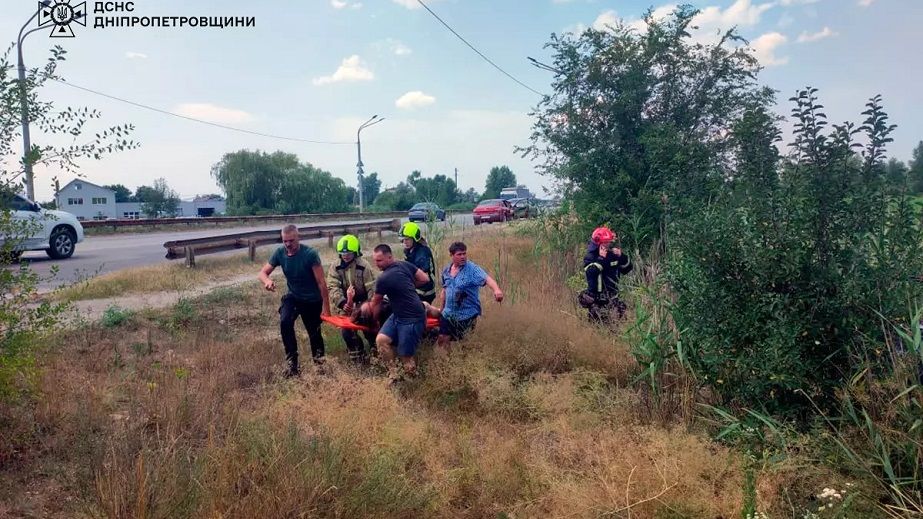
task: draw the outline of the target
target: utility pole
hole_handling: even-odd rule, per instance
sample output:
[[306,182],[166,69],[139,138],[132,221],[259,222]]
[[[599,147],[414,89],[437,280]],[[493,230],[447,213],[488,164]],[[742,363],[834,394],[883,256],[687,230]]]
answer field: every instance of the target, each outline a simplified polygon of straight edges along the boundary
[[454,178],[457,190],[458,189],[460,189],[458,183],[458,167],[454,168]]

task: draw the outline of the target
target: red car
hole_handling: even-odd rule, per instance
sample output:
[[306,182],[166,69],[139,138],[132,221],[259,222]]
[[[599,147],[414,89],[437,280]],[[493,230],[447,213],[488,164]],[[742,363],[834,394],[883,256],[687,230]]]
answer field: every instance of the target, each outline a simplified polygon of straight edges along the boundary
[[513,209],[511,205],[507,200],[497,199],[488,199],[480,202],[473,210],[473,219],[475,225],[479,225],[483,222],[505,222],[513,218]]

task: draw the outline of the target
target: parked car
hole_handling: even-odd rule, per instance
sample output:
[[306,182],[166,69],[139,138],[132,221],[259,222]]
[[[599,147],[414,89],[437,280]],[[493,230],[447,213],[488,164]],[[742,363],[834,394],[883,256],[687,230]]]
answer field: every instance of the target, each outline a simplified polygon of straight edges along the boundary
[[[63,259],[71,257],[75,250],[76,244],[83,241],[84,237],[83,226],[73,214],[62,211],[43,209],[37,204],[19,195],[8,195],[0,198],[3,208],[11,211],[12,219],[18,231],[22,225],[23,235],[14,237],[17,241],[12,252],[15,260],[23,252],[29,250],[44,250],[52,259]],[[9,237],[0,235],[0,243],[4,243]]]
[[411,221],[430,221],[434,220],[445,221],[446,215],[445,210],[441,209],[436,203],[416,203],[408,212],[408,219]]
[[509,200],[512,207],[514,218],[529,218],[530,216],[534,216],[534,212],[532,204],[530,200],[526,198],[518,198]]
[[491,223],[494,222],[505,222],[513,218],[513,210],[509,201],[500,199],[488,199],[480,202],[473,210],[473,219],[475,225],[479,225],[483,222]]

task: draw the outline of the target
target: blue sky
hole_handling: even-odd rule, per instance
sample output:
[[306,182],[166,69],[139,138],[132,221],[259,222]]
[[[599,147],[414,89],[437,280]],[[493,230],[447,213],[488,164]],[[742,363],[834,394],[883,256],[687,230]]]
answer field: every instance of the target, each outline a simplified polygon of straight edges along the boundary
[[[534,173],[534,165],[514,152],[514,146],[528,144],[531,110],[540,98],[490,67],[412,0],[322,0],[193,2],[173,0],[135,0],[133,16],[255,16],[253,28],[92,28],[75,26],[76,39],[49,39],[43,31],[29,36],[24,46],[27,66],[44,62],[49,46],[57,42],[68,50],[68,59],[59,72],[75,84],[170,111],[259,132],[309,139],[352,142],[358,125],[376,113],[387,120],[362,132],[366,172],[377,171],[386,186],[393,186],[417,168],[427,175],[459,171],[459,187],[482,189],[490,167],[506,163],[536,193],[551,181]],[[923,0],[714,0],[699,3],[703,33],[736,25],[766,67],[760,81],[780,91],[780,113],[789,113],[787,99],[799,86],[816,86],[832,121],[857,120],[867,98],[880,93],[897,128],[890,154],[907,161],[915,144],[923,138],[923,69],[920,56]],[[95,183],[121,183],[133,188],[162,177],[184,197],[217,191],[209,169],[226,152],[244,148],[289,151],[353,184],[355,180],[355,146],[298,143],[236,133],[154,113],[61,85],[50,85],[44,95],[64,105],[90,106],[103,112],[105,124],[133,123],[142,148],[82,164],[84,178]],[[529,65],[525,56],[547,57],[543,47],[552,32],[575,30],[620,18],[632,23],[650,6],[659,14],[669,11],[668,4],[629,0],[429,0],[428,5],[479,49],[520,80],[539,91],[549,90],[549,75]],[[10,42],[37,4],[32,0],[1,0],[0,33]],[[51,199],[50,171],[37,171],[37,199]],[[43,142],[41,133],[33,129],[33,141]],[[61,173],[62,185],[73,176]]]

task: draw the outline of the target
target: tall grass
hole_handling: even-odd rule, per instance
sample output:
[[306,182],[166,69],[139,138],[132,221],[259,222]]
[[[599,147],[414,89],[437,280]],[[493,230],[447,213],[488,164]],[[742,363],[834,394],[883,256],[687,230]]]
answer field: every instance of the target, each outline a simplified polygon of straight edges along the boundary
[[[641,372],[628,346],[616,336],[590,326],[573,307],[570,289],[554,279],[563,275],[534,253],[534,237],[479,232],[466,238],[471,259],[489,267],[499,251],[500,283],[520,293],[516,304],[494,304],[485,293],[484,314],[473,334],[445,357],[427,349],[421,353],[421,378],[394,390],[384,379],[349,366],[341,348],[332,352],[326,375],[309,374],[293,382],[280,378],[283,356],[277,328],[277,297],[255,289],[228,289],[160,311],[139,311],[116,325],[90,324],[60,336],[62,352],[44,359],[40,397],[17,416],[18,437],[3,436],[5,452],[21,452],[17,462],[0,468],[0,478],[16,477],[8,493],[0,493],[0,509],[21,515],[38,493],[58,495],[43,515],[118,517],[602,517],[733,517],[743,509],[747,475],[742,455],[716,443],[679,420],[653,419],[647,384],[634,382]],[[764,509],[783,511],[785,482],[758,468],[751,474]],[[303,349],[308,344],[302,329],[298,338]],[[332,344],[336,333],[324,328]]]

